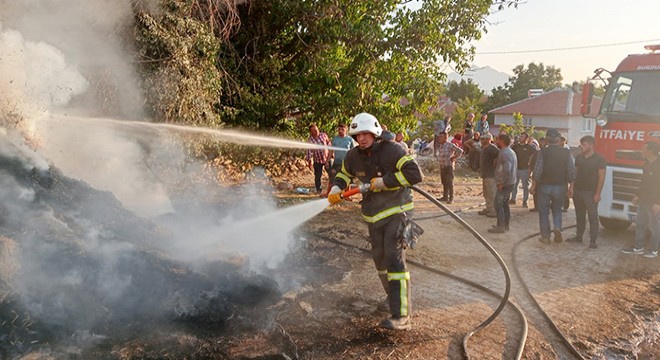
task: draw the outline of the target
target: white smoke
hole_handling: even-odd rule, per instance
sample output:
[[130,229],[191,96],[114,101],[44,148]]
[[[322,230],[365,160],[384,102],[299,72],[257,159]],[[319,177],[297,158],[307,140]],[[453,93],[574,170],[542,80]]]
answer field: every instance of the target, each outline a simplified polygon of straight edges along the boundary
[[[165,189],[144,165],[145,154],[135,140],[127,138],[104,126],[88,127],[83,132],[77,124],[69,124],[65,121],[54,121],[53,112],[75,111],[66,107],[77,96],[85,101],[76,101],[76,113],[96,114],[99,102],[105,101],[92,92],[98,86],[115,87],[117,113],[140,118],[142,101],[137,85],[137,77],[130,60],[119,39],[119,34],[131,21],[131,1],[41,0],[1,2],[0,20],[6,26],[0,30],[0,125],[7,129],[18,129],[39,146],[39,153],[63,172],[75,178],[80,179],[99,189],[111,191],[128,208],[142,216],[151,217],[173,211]],[[91,84],[85,77],[95,80]]]
[[63,53],[54,47],[42,42],[36,42],[26,41],[18,31],[12,30],[3,30],[0,23],[0,70],[0,123],[5,127],[17,127],[31,134],[34,130],[33,120],[41,116],[46,112],[55,107],[64,105],[70,101],[73,96],[83,93],[88,88],[88,83],[75,67],[67,63]]
[[162,146],[166,139],[151,137],[142,140],[142,144],[138,143],[136,134],[122,133],[101,123],[76,121],[73,117],[50,115],[40,119],[37,123],[36,129],[39,139],[39,151],[43,154],[69,177],[85,181],[96,189],[111,191],[124,206],[141,216],[149,218],[172,212],[173,208],[165,187],[149,168],[147,159],[151,156],[145,153],[144,145],[149,146],[153,156],[159,156],[165,162],[173,165],[183,161],[183,152],[172,149],[167,149]]
[[[181,147],[156,131],[116,127],[107,119],[96,121],[98,100],[91,93],[97,88],[101,73],[117,86],[119,112],[133,119],[141,118],[142,99],[137,84],[137,76],[121,34],[131,26],[134,2],[130,0],[34,0],[0,1],[0,20],[4,26],[0,30],[0,123],[6,129],[14,128],[24,133],[37,152],[32,151],[27,145],[16,145],[11,149],[0,149],[1,154],[19,153],[38,169],[47,169],[49,163],[69,177],[82,180],[97,189],[109,191],[128,209],[145,218],[153,218],[176,211],[170,192],[180,181],[193,176],[189,171],[198,171],[199,167],[182,168],[189,160]],[[263,222],[258,229],[243,230],[230,236],[242,241],[218,238],[227,248],[252,257],[253,265],[264,261],[273,266],[273,259],[282,259],[290,232],[296,226],[279,226],[278,219],[273,219],[266,238],[260,233],[269,225]],[[178,214],[183,222],[177,228],[188,228],[188,222],[194,224],[197,244],[189,241],[184,231],[181,236],[189,253],[184,260],[197,261],[196,255],[212,248],[217,234],[234,221],[230,217],[245,212],[260,215],[276,209],[271,198],[253,193],[252,202],[262,204],[257,210],[239,207],[220,212],[206,223],[207,228],[200,227],[196,219]],[[154,1],[145,1],[142,5],[153,8]],[[22,144],[24,139],[19,138],[11,144]],[[218,192],[211,188],[199,192]],[[216,213],[212,208],[201,212]],[[236,196],[229,190],[227,195]]]
[[[27,227],[34,235],[22,243],[22,268],[16,288],[35,316],[57,323],[75,315],[68,312],[58,313],[57,308],[72,309],[89,299],[75,297],[87,291],[109,299],[124,297],[128,308],[146,308],[148,304],[132,304],[127,298],[138,302],[148,290],[141,291],[137,277],[149,277],[138,267],[143,260],[134,246],[141,234],[133,233],[126,213],[122,222],[112,220],[113,198],[94,194],[84,199],[66,191],[85,190],[81,185],[72,190],[59,183],[57,195],[47,186],[31,186],[35,172],[45,182],[52,181],[48,169],[58,169],[67,177],[82,180],[94,188],[111,192],[126,208],[143,217],[158,220],[173,236],[170,244],[158,244],[162,249],[171,250],[171,257],[190,263],[210,263],[224,259],[225,254],[236,252],[248,258],[253,270],[264,264],[272,267],[286,255],[292,230],[327,204],[321,201],[299,214],[287,212],[274,216],[266,215],[276,210],[275,202],[260,189],[248,189],[245,198],[230,189],[222,189],[215,185],[195,190],[200,198],[212,195],[223,199],[236,198],[228,208],[217,209],[218,203],[196,203],[196,197],[172,196],[172,187],[198,174],[199,164],[191,165],[180,145],[156,132],[114,127],[104,122],[95,122],[102,100],[93,93],[102,78],[115,87],[117,113],[129,119],[141,119],[142,100],[131,60],[118,35],[131,21],[131,0],[0,0],[0,160],[14,159],[28,170],[13,178],[10,164],[0,180],[0,223],[15,224],[22,231]],[[51,209],[49,204],[40,202],[41,191],[54,198],[63,209]],[[75,241],[78,252],[63,252],[59,242]],[[92,204],[67,204],[66,201],[97,202]],[[96,215],[94,222],[88,220],[85,210]],[[106,235],[94,226],[110,228]],[[84,269],[93,265],[93,277]],[[256,222],[248,220],[260,215]]]

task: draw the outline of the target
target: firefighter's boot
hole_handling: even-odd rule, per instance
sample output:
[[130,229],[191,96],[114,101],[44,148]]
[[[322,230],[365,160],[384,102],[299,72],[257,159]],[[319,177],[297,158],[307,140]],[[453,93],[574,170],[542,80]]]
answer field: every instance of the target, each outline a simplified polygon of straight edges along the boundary
[[380,324],[381,327],[393,330],[410,330],[412,327],[410,316],[405,316],[407,317],[403,317],[397,318],[391,317],[382,321]]
[[389,303],[390,305],[391,317],[381,322],[381,327],[397,330],[407,330],[411,328],[410,317],[411,313],[410,308],[410,273],[406,271],[402,272],[388,272],[387,277],[389,285]]

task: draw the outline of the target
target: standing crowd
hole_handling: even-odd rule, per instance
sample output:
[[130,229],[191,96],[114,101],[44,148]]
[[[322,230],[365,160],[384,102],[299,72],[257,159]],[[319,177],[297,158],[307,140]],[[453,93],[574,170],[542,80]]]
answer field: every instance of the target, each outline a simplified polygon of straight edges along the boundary
[[[477,213],[496,220],[488,232],[502,234],[510,231],[511,205],[516,205],[518,193],[522,193],[521,206],[538,213],[540,235],[539,242],[546,244],[563,242],[582,243],[588,237],[588,249],[596,249],[599,229],[598,205],[600,201],[605,179],[606,160],[594,150],[595,140],[593,136],[585,136],[580,139],[580,153],[574,157],[565,139],[556,129],[548,129],[544,137],[537,140],[524,132],[514,139],[508,133],[491,134],[486,115],[475,121],[475,114],[469,114],[464,123],[463,130],[450,139],[451,115],[433,122],[434,128],[433,154],[438,162],[442,187],[442,197],[437,199],[451,205],[454,201],[454,174],[457,158],[467,155],[469,168],[480,171],[485,207]],[[660,163],[658,159],[659,143],[649,142],[644,146],[643,155],[646,162],[639,192],[632,201],[639,208],[636,219],[637,227],[634,246],[622,249],[625,254],[638,254],[656,258],[660,244],[660,196],[657,185],[660,181]],[[334,151],[319,149],[308,150],[307,157],[309,167],[314,170],[316,191],[326,197],[337,173],[341,172],[346,152],[356,146],[355,138],[347,135],[346,125],[340,124],[337,129],[337,135],[330,140],[326,134],[319,131],[317,125],[311,124],[308,142],[334,147]],[[562,213],[567,211],[572,198],[576,217],[576,234],[564,239]],[[404,134],[390,132],[385,125],[379,124],[382,132],[379,136],[380,140],[398,144],[407,155],[412,151],[404,141]],[[324,192],[321,182],[323,168],[329,174],[329,185]],[[648,232],[651,236],[648,248],[644,246]]]
[[[562,213],[567,212],[572,198],[576,217],[576,234],[565,239],[569,243],[582,243],[587,233],[589,249],[596,249],[599,230],[598,206],[605,181],[606,163],[604,157],[594,151],[595,139],[592,135],[580,138],[579,154],[575,157],[567,144],[567,139],[555,129],[548,129],[545,137],[535,140],[526,133],[521,133],[515,141],[507,133],[500,133],[494,139],[489,131],[486,115],[475,123],[474,114],[470,114],[465,122],[462,148],[447,141],[447,132],[440,131],[435,139],[437,143],[434,149],[440,168],[443,196],[440,200],[452,203],[454,199],[453,173],[456,158],[467,152],[469,168],[480,170],[485,208],[478,211],[479,215],[496,218],[496,223],[487,231],[500,234],[508,232],[511,218],[510,205],[515,205],[519,189],[522,189],[522,208],[529,208],[529,196],[533,197],[533,206],[530,211],[537,212],[539,218],[540,242],[545,244],[564,242]],[[660,164],[659,156],[660,143],[648,142],[643,146],[642,155],[645,161],[641,183],[637,195],[631,200],[637,207],[635,245],[621,250],[627,254],[637,254],[652,258],[657,257],[660,244]],[[643,246],[649,237],[648,247]]]
[[[499,234],[509,232],[511,216],[510,205],[516,203],[518,184],[522,185],[522,207],[528,207],[529,196],[533,196],[534,206],[530,211],[538,211],[541,243],[562,242],[562,210],[566,205],[566,197],[572,197],[575,205],[577,228],[576,234],[565,241],[581,243],[589,225],[589,249],[597,248],[598,226],[598,208],[604,183],[606,163],[602,156],[594,152],[595,139],[590,135],[580,139],[580,154],[574,157],[557,130],[550,128],[539,142],[523,132],[516,141],[508,134],[502,132],[493,138],[484,115],[476,124],[471,113],[466,121],[462,138],[466,140],[463,144],[448,140],[450,117],[435,122],[433,153],[439,162],[443,196],[439,200],[451,204],[454,199],[454,169],[456,160],[466,152],[473,154],[470,162],[477,166],[481,172],[485,208],[477,213],[496,219],[496,223],[487,231]],[[422,171],[403,140],[403,133],[392,133],[371,114],[361,113],[354,117],[348,130],[344,124],[337,127],[338,135],[331,140],[314,125],[310,126],[309,142],[333,147],[334,152],[325,148],[312,149],[307,152],[308,165],[314,170],[316,190],[332,204],[337,204],[345,200],[342,194],[356,179],[369,186],[369,191],[362,194],[361,209],[362,217],[367,225],[375,269],[384,290],[385,298],[380,308],[390,314],[379,325],[384,328],[395,330],[411,330],[411,279],[406,262],[406,251],[411,239],[423,232],[410,218],[409,213],[415,207],[410,187],[424,180]],[[646,162],[639,191],[633,202],[638,205],[637,226],[634,246],[621,250],[628,254],[643,254],[647,257],[656,257],[660,243],[660,162],[659,158],[660,144],[649,142],[644,145],[643,156]],[[321,176],[324,168],[331,178],[327,194],[322,193]],[[647,231],[651,234],[649,248],[645,251]]]

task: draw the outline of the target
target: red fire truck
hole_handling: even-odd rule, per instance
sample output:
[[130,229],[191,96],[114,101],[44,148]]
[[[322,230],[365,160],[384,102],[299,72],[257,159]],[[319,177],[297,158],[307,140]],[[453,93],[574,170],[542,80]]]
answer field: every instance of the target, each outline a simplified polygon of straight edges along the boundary
[[[651,53],[630,55],[623,60],[607,81],[606,91],[599,110],[595,115],[596,123],[595,133],[596,143],[595,151],[604,156],[607,161],[606,177],[599,209],[600,221],[603,227],[610,229],[626,229],[635,218],[637,208],[631,201],[640,183],[643,161],[640,150],[645,142],[652,141],[660,142],[660,50],[660,45],[645,46]],[[594,85],[588,82],[583,88],[582,111],[583,116],[590,117]],[[593,79],[599,79],[606,70],[598,69]]]

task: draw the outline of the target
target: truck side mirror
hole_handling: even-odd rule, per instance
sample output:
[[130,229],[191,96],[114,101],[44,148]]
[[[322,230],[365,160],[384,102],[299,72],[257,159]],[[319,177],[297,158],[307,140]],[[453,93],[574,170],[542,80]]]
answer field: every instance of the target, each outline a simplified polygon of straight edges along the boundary
[[583,87],[581,105],[580,112],[583,117],[594,117],[591,114],[591,104],[593,99],[594,91],[594,83],[585,83]]

